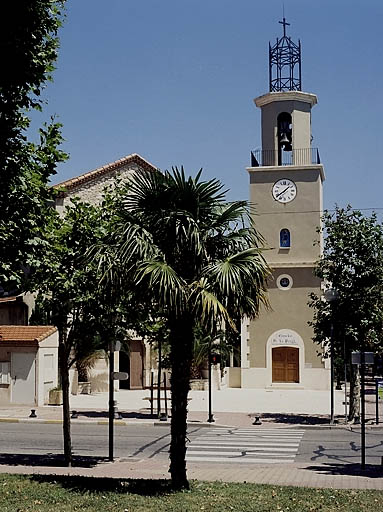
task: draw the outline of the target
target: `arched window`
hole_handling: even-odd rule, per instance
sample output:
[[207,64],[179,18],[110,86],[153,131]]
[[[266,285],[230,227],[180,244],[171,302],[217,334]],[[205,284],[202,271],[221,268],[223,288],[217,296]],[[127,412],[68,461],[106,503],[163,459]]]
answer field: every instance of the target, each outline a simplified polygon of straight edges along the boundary
[[280,248],[290,248],[291,245],[290,232],[288,229],[285,228],[280,231]]

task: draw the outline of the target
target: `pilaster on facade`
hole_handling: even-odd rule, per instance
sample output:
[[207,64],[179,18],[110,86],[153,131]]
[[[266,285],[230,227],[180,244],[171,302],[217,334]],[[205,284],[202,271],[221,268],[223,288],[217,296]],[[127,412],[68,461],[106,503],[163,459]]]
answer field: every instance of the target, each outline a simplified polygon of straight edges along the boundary
[[250,363],[249,359],[250,349],[249,345],[250,335],[249,331],[250,321],[248,317],[244,316],[241,322],[241,368],[250,368]]

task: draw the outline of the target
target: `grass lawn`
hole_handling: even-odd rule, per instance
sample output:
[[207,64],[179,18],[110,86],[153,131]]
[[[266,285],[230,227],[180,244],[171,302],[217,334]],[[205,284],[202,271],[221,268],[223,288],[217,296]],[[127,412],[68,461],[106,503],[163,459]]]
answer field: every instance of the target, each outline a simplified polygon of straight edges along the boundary
[[383,493],[379,491],[367,491],[316,489],[270,486],[245,483],[213,483],[192,481],[191,491],[171,492],[168,481],[160,480],[130,480],[100,479],[85,477],[31,476],[9,475],[0,475],[0,512],[21,512],[32,511],[46,512],[103,511],[127,512],[150,511],[182,512],[201,511],[236,511],[240,512],[253,511],[267,512],[334,511],[360,512],[364,511],[377,512],[383,510]]

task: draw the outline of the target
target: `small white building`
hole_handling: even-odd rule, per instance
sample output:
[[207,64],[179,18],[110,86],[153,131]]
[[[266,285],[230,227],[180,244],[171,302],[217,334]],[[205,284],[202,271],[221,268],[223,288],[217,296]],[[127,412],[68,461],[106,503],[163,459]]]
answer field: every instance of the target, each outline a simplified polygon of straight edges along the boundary
[[42,406],[48,402],[49,390],[56,387],[58,383],[58,332],[56,327],[47,326],[0,325],[0,405],[21,405]]

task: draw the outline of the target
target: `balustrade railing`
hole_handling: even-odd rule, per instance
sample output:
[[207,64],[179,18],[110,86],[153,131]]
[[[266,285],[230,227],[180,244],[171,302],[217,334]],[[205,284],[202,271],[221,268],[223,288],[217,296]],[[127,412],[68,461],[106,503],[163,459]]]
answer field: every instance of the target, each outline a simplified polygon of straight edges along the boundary
[[291,151],[277,150],[262,150],[260,149],[251,151],[251,167],[266,166],[280,166],[295,165],[299,166],[301,165],[320,164],[319,148],[302,148],[300,149],[292,149]]

